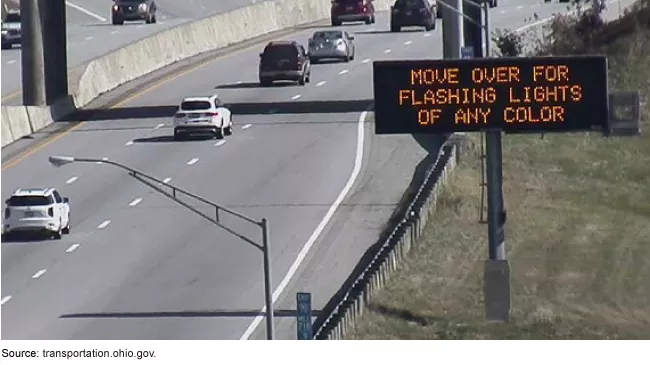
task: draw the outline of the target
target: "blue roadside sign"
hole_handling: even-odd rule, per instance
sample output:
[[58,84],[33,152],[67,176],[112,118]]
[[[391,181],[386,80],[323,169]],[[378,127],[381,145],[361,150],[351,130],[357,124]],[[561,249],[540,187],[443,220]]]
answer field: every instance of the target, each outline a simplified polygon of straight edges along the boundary
[[312,317],[311,293],[298,292],[296,297],[297,301],[297,336],[298,340],[313,340]]

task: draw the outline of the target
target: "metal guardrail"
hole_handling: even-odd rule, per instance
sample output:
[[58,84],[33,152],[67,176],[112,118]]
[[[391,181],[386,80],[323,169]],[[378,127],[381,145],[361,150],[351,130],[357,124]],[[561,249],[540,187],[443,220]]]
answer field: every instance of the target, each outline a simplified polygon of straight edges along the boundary
[[366,267],[339,297],[338,302],[327,314],[320,317],[320,325],[314,328],[314,339],[321,340],[341,340],[360,318],[366,306],[370,301],[374,293],[382,288],[392,273],[396,271],[399,265],[407,256],[411,249],[418,241],[422,234],[430,212],[435,206],[442,186],[455,166],[459,152],[458,145],[451,143],[443,146],[438,157],[427,173],[415,196],[404,212],[403,217],[378,249]]

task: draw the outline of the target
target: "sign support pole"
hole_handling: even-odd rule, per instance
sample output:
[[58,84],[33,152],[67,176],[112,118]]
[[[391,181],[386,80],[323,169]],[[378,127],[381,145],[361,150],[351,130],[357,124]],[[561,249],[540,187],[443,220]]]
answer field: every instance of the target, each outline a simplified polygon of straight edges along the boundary
[[[502,155],[502,131],[498,129],[491,129],[486,131],[486,165],[488,216],[488,231],[489,257],[484,266],[484,287],[485,315],[487,320],[509,321],[511,304],[510,295],[510,270],[505,247],[505,213],[503,196]],[[491,57],[491,45],[489,21],[489,5],[486,1],[481,4],[482,8],[475,6],[465,7],[468,18],[465,22],[464,32],[466,44],[474,47],[475,57]],[[483,50],[483,43],[485,43],[485,54]]]

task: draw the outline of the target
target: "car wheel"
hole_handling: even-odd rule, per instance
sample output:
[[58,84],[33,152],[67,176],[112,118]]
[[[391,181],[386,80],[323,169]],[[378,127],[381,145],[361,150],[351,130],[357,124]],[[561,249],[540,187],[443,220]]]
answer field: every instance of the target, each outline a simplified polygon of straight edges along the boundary
[[314,57],[310,58],[310,63],[315,64],[316,64],[320,61],[318,60],[320,59]]
[[68,215],[68,222],[66,226],[66,227],[63,228],[62,233],[65,234],[70,234],[71,229],[70,224],[70,215]]
[[400,32],[401,28],[400,30],[401,27],[396,25],[391,24],[390,31],[393,32]]
[[179,132],[178,131],[174,131],[173,139],[176,141],[181,141],[183,139],[183,135]]
[[152,23],[155,23],[153,24],[157,23],[157,18],[155,14],[155,12],[152,17]]
[[372,17],[372,24],[375,24],[376,23],[376,19],[374,14]]
[[309,71],[306,76],[306,83],[310,83],[311,79],[311,76]]
[[2,43],[1,48],[2,49],[10,49],[12,48],[12,44],[8,43]]
[[115,25],[123,25],[124,23],[125,22],[121,19],[117,18],[113,18],[112,20],[112,24]]
[[271,86],[273,81],[269,79],[260,79],[260,82],[261,86],[266,87]]
[[355,52],[354,50],[351,56],[350,55],[350,60],[354,60],[355,58]]
[[223,128],[215,128],[214,133],[214,138],[217,139],[223,139],[224,137],[224,132]]
[[53,233],[53,238],[56,240],[58,240],[62,238],[62,232],[63,230],[62,223],[60,220],[60,224],[59,227],[57,231]]
[[372,24],[372,19],[370,16],[365,19],[365,24],[368,25]]
[[342,24],[342,22],[338,20],[332,19],[331,21],[331,25],[334,26],[341,26]]
[[298,80],[298,84],[302,86],[305,85],[306,81],[306,75],[304,75]]
[[224,132],[223,132],[225,136],[229,136],[233,134],[232,124],[230,125],[224,129]]

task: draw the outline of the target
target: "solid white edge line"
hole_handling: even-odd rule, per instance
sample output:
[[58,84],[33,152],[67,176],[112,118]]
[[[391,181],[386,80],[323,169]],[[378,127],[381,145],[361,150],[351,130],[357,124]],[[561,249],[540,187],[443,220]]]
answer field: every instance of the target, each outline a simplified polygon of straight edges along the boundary
[[164,179],[163,182],[164,183],[168,183],[173,179],[170,177],[168,177]]
[[199,161],[199,158],[193,158],[187,162],[187,165],[193,165]]
[[226,140],[222,140],[217,142],[213,145],[216,147],[219,147],[224,145],[226,142]]
[[242,126],[242,129],[247,129],[251,127],[253,125],[251,124],[244,124],[246,125]]
[[74,182],[79,178],[75,176],[73,177],[72,177],[66,181],[66,184],[70,184]]
[[11,295],[6,295],[8,296],[3,297],[1,301],[0,300],[0,305],[4,305],[6,303],[13,298],[12,297]]
[[[365,120],[368,114],[368,110],[361,113],[358,122],[358,126],[357,145],[353,170],[347,182],[334,202],[330,207],[328,211],[307,241],[290,267],[288,272],[273,293],[272,298],[273,303],[275,303],[284,290],[286,288],[310,250],[333,216],[353,186],[361,170],[363,161]],[[261,315],[267,309],[264,305],[257,315],[241,337],[240,340],[248,340],[257,327],[265,318]]]
[[107,22],[107,19],[84,8],[71,2],[66,0],[65,3],[66,5],[71,7],[87,15],[103,22]]

